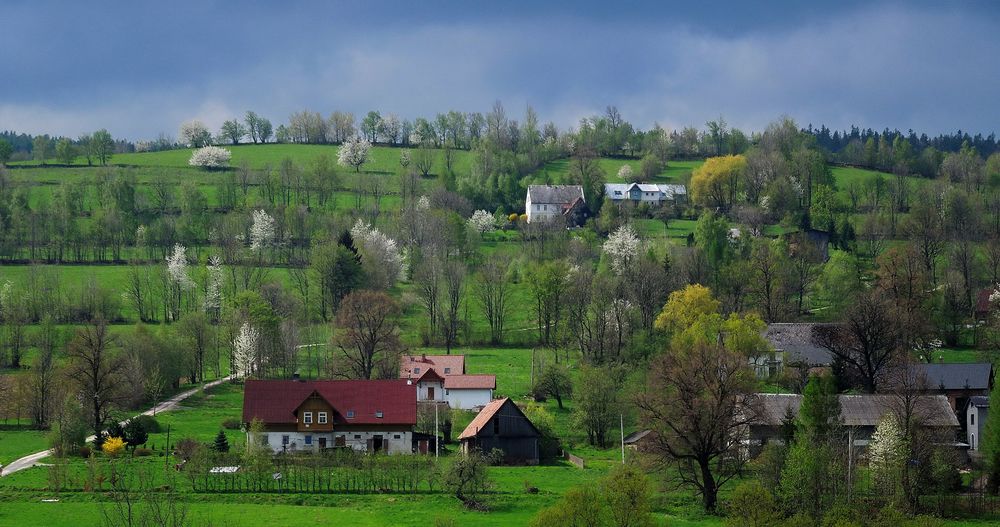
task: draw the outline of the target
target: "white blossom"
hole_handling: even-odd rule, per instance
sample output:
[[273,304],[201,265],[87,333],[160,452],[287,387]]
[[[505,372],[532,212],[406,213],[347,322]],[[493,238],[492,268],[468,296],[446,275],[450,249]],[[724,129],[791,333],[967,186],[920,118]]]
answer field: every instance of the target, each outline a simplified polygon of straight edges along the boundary
[[366,138],[360,137],[355,137],[344,142],[341,146],[338,152],[338,163],[343,166],[350,166],[358,170],[368,159],[371,144]]
[[405,261],[405,254],[398,246],[396,241],[386,235],[376,228],[359,219],[351,230],[351,235],[358,242],[363,253],[363,261],[369,265],[370,276],[377,281],[376,274],[384,276],[384,283],[378,284],[384,288],[390,287],[395,281],[403,278],[406,272]]
[[206,311],[214,311],[221,308],[221,295],[223,276],[221,257],[214,255],[209,260],[207,267],[207,281],[204,305]]
[[626,182],[631,182],[633,175],[633,170],[631,166],[627,164],[623,164],[620,168],[617,173],[618,177]]
[[166,258],[168,275],[170,281],[177,285],[182,290],[190,289],[194,287],[194,283],[188,274],[186,252],[186,248],[179,244],[175,244],[173,253]]
[[411,151],[408,149],[403,149],[400,154],[399,164],[404,168],[405,168],[410,164],[411,160]]
[[428,210],[430,207],[430,199],[426,196],[420,196],[417,201],[417,210]]
[[476,230],[481,235],[495,230],[498,222],[494,215],[485,210],[476,210],[468,220],[469,226]]
[[409,144],[415,145],[419,145],[423,142],[423,138],[421,134],[417,131],[412,131],[408,137]]
[[223,168],[229,165],[231,158],[231,152],[227,149],[214,146],[206,146],[193,152],[188,165],[204,168]]
[[234,374],[239,378],[247,379],[253,373],[254,365],[257,359],[257,350],[259,338],[259,332],[247,322],[244,322],[233,341],[233,354]]
[[138,247],[144,247],[146,244],[147,228],[143,225],[139,225],[136,230],[135,234],[136,238],[135,245]]
[[638,253],[641,242],[631,225],[623,225],[610,235],[603,245],[603,250],[610,257],[612,269],[618,274],[622,274],[627,270]]
[[184,144],[190,147],[199,148],[210,144],[211,140],[211,134],[206,125],[198,120],[192,120],[184,123],[180,126],[179,133],[179,140]]
[[892,485],[898,477],[898,471],[902,467],[906,457],[906,446],[904,436],[897,420],[891,413],[887,413],[880,421],[870,441],[868,454],[869,458],[869,466],[873,477],[877,483]]
[[1000,300],[1000,284],[997,284],[994,289],[990,294],[988,298],[989,304],[993,304]]
[[252,212],[252,224],[250,232],[250,248],[255,251],[258,251],[268,247],[273,243],[275,235],[275,220],[265,211],[260,209]]

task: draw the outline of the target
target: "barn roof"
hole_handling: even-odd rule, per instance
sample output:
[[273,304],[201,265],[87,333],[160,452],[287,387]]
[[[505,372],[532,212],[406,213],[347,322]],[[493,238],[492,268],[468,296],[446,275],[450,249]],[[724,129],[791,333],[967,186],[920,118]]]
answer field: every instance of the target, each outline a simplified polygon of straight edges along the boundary
[[[841,408],[841,419],[844,426],[858,427],[877,426],[884,415],[898,404],[898,398],[890,395],[874,394],[862,394],[858,395],[837,395]],[[758,424],[769,426],[778,426],[782,424],[788,408],[797,416],[801,406],[802,396],[795,394],[756,394],[756,401],[758,408]],[[914,412],[930,427],[957,427],[959,423],[946,397],[942,395],[917,396]]]
[[917,364],[913,366],[917,371],[925,375],[929,388],[933,389],[956,390],[970,389],[975,390],[989,390],[992,377],[992,365],[988,363],[934,363],[930,364]]
[[491,420],[502,408],[508,402],[523,419],[534,429],[535,433],[540,435],[540,433],[533,423],[526,417],[521,409],[508,398],[495,399],[486,405],[482,409],[463,431],[459,438],[461,440],[476,437],[480,431],[489,424]]
[[773,323],[768,325],[762,336],[777,350],[785,352],[788,356],[785,361],[786,363],[803,362],[811,366],[824,366],[832,363],[832,356],[830,351],[819,344],[816,334],[816,329],[822,326],[827,326],[831,324],[805,323]]
[[[249,422],[256,418],[267,424],[295,424],[297,420],[294,412],[314,391],[333,407],[332,424],[378,424],[411,425],[416,424],[416,387],[404,380],[353,380],[323,381],[273,380],[247,380],[244,387],[243,422]],[[347,418],[347,412],[353,412],[353,418]]]
[[978,408],[989,408],[989,397],[985,396],[973,396],[969,397],[968,406],[972,406]]

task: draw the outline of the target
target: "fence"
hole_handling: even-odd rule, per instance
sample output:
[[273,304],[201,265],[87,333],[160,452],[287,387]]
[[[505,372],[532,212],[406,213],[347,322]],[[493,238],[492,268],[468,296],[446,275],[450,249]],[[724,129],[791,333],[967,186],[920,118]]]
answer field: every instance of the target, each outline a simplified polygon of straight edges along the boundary
[[565,459],[574,465],[581,469],[585,468],[585,462],[583,458],[577,456],[572,454],[568,451],[564,451],[564,455]]

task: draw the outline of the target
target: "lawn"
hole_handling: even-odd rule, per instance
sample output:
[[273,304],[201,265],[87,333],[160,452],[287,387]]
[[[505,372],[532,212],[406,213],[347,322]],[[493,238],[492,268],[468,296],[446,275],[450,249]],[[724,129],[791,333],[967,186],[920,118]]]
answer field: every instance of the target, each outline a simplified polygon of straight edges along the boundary
[[[559,159],[548,163],[529,176],[534,183],[549,183],[553,184],[566,183],[569,177],[571,159]],[[665,169],[649,182],[654,183],[686,183],[692,171],[704,162],[700,160],[692,161],[670,161]],[[619,169],[626,164],[630,165],[636,174],[640,172],[641,161],[634,159],[612,158],[598,158],[598,166],[604,174],[607,182],[623,182],[618,176]]]
[[[26,425],[16,425],[11,422],[11,424],[0,424],[0,466],[6,465],[19,458],[46,448],[46,432],[28,429]],[[29,422],[26,417],[21,423]]]

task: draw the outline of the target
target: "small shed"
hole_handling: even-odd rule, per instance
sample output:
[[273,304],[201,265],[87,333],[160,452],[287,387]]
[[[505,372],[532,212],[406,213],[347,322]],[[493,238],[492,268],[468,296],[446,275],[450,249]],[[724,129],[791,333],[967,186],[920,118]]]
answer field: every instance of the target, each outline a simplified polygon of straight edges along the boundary
[[466,428],[459,437],[463,453],[467,453],[472,449],[477,448],[487,453],[495,449],[501,450],[504,454],[503,462],[507,464],[537,464],[539,460],[539,439],[541,434],[516,404],[508,398],[504,398],[492,401],[486,405]]

